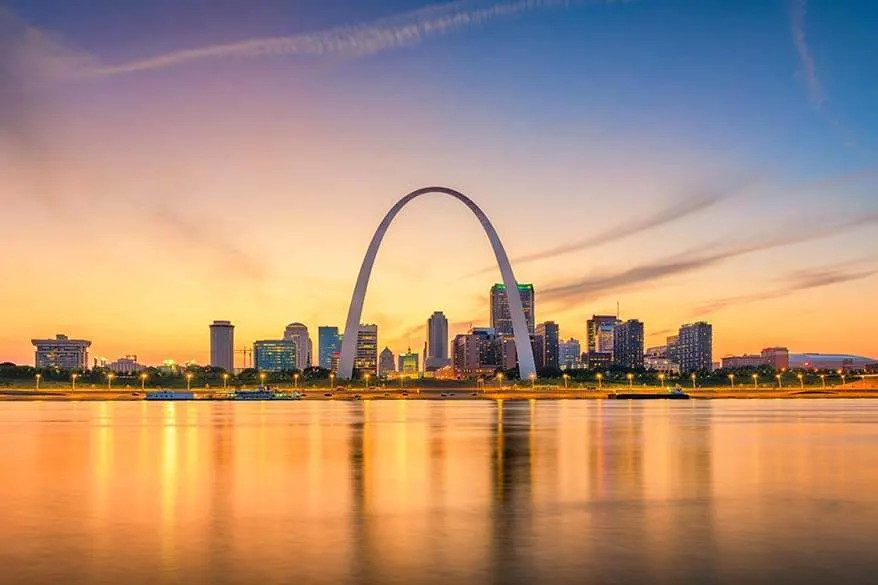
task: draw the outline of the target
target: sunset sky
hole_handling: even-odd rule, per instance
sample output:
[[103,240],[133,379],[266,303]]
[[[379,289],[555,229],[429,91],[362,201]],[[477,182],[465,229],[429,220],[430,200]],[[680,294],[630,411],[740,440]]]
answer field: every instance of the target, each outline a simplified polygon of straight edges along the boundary
[[[854,353],[878,357],[878,109],[878,3],[867,1],[632,0],[628,2],[524,0],[436,3],[411,0],[149,0],[0,0],[0,270],[0,361],[33,363],[31,339],[60,333],[93,340],[92,356],[138,355],[141,362],[208,360],[208,323],[217,318],[236,323],[236,347],[281,336],[288,322],[306,322],[316,342],[317,325],[343,325],[356,274],[372,234],[386,211],[405,193],[428,184],[463,190],[484,209],[501,235],[519,280],[535,284],[537,321],[557,320],[564,338],[582,338],[591,313],[615,312],[645,321],[648,345],[658,344],[682,323],[703,319],[713,322],[715,357],[781,344],[795,351]],[[474,217],[455,200],[435,195],[417,200],[400,214],[384,241],[367,297],[363,321],[378,323],[381,347],[422,349],[426,318],[443,309],[455,333],[488,322],[488,290],[500,278],[488,242]]]

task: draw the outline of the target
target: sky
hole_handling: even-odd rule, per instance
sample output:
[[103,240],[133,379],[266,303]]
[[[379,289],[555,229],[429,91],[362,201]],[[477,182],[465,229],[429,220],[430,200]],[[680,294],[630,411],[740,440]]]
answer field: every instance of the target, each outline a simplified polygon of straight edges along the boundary
[[[793,351],[853,353],[878,357],[878,313],[873,309],[878,276],[878,37],[878,5],[868,0],[688,1],[463,0],[458,2],[303,0],[169,0],[133,1],[0,0],[0,290],[0,361],[32,362],[31,338],[62,334],[93,340],[92,356],[138,355],[141,362],[209,360],[209,322],[227,318],[236,324],[236,347],[281,336],[286,323],[305,322],[316,340],[317,325],[343,325],[359,265],[375,228],[396,200],[420,186],[443,185],[463,191],[484,209],[503,240],[519,281],[534,283],[537,321],[556,320],[564,338],[583,339],[588,316],[607,312],[644,320],[648,345],[658,345],[681,324],[704,319],[714,324],[714,358],[783,344]],[[379,344],[399,351],[423,347],[426,318],[443,309],[454,334],[488,322],[488,290],[500,277],[488,242],[475,217],[459,202],[437,195],[417,199],[398,216],[384,241],[370,283],[362,320],[379,324]]]

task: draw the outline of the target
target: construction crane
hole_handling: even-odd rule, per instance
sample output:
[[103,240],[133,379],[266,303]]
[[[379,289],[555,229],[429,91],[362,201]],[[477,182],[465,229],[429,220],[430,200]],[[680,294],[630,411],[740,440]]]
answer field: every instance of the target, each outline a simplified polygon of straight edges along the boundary
[[234,354],[241,354],[243,363],[242,369],[247,369],[252,367],[252,349],[244,347],[243,348],[235,350]]

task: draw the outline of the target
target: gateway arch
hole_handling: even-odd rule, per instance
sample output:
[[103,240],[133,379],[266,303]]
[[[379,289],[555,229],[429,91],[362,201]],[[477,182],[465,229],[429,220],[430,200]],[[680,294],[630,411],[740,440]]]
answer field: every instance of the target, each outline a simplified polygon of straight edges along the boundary
[[521,379],[526,379],[536,374],[535,363],[529,332],[516,280],[507,255],[496,231],[483,211],[470,199],[458,191],[445,187],[434,186],[422,188],[410,193],[397,202],[385,216],[376,231],[369,245],[356,282],[347,318],[340,357],[338,375],[340,379],[351,379],[356,352],[357,340],[366,290],[377,253],[386,231],[399,211],[412,200],[429,193],[436,193],[451,196],[467,206],[479,220],[491,244],[500,270],[507,295],[512,323]]

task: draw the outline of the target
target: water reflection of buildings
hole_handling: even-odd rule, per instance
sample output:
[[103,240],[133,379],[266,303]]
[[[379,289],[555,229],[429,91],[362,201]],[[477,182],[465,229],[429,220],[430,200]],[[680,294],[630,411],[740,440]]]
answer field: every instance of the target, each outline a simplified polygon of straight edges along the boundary
[[491,461],[492,483],[491,505],[489,514],[491,523],[490,572],[494,583],[503,584],[516,582],[527,583],[534,582],[532,555],[533,525],[532,489],[533,473],[533,431],[534,403],[520,401],[506,402],[498,400],[496,404],[496,414],[492,431],[494,448]]

